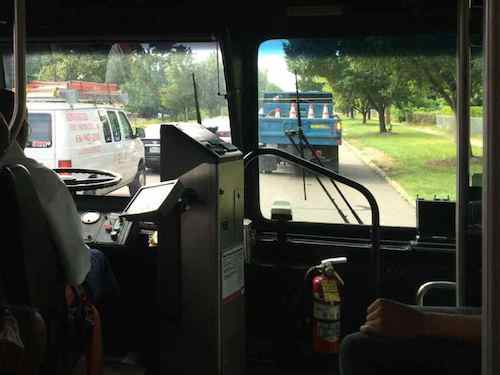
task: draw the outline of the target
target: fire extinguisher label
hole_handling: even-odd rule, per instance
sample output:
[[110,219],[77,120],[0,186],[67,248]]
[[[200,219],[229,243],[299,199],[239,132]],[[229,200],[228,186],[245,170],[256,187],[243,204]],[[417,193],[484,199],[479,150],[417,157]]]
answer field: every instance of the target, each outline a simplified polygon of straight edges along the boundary
[[340,322],[318,322],[318,327],[317,325],[318,331],[318,336],[322,339],[326,341],[333,342],[338,341],[338,340],[340,336]]
[[313,302],[313,318],[321,320],[340,320],[340,304],[326,304],[317,302]]
[[321,281],[321,285],[323,292],[324,298],[326,302],[340,302],[340,297],[336,280],[332,279],[324,279]]

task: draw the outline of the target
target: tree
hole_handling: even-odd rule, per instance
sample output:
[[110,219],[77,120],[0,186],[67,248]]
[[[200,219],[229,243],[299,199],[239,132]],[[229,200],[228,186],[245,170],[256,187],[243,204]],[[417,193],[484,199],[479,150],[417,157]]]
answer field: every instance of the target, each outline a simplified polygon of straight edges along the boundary
[[99,53],[83,53],[72,51],[67,52],[55,52],[46,56],[43,61],[48,63],[40,67],[38,74],[32,71],[32,77],[42,80],[51,80],[58,81],[77,80],[99,82],[104,82],[106,73],[107,56]]
[[160,89],[160,102],[163,108],[167,110],[172,118],[176,120],[182,119],[186,121],[195,118],[195,107],[193,91],[192,74],[194,67],[192,56],[190,51],[170,53],[166,58],[165,64],[163,72],[166,83]]
[[[442,98],[455,114],[456,113],[457,101],[456,95],[457,85],[456,73],[457,73],[456,59],[455,55],[447,54],[442,55],[410,56],[400,60],[401,65],[399,69],[402,75],[415,81],[421,88],[425,90],[431,95]],[[482,68],[482,57],[476,55],[471,57],[471,67],[470,71],[471,79],[471,100],[479,105],[482,101],[482,82],[481,78]]]
[[348,104],[362,113],[365,121],[370,108],[375,109],[379,115],[379,129],[381,133],[387,132],[386,121],[386,111],[393,104],[404,104],[413,98],[412,86],[400,78],[397,71],[399,58],[391,56],[351,56],[345,55],[339,50],[327,54],[323,52],[317,55],[306,53],[308,47],[307,42],[301,41],[291,41],[285,48],[289,70],[300,72],[301,76],[316,77],[321,77],[327,80],[335,93],[342,98],[342,102]]
[[[216,52],[214,52],[205,60],[197,62],[193,64],[198,93],[200,109],[209,116],[212,117],[221,115],[227,108],[227,103],[225,98],[226,90],[222,66],[217,64],[217,59]],[[193,92],[193,87],[190,91]],[[217,70],[219,67],[219,73]]]
[[149,52],[151,53],[133,54],[129,56],[125,56],[127,61],[126,67],[126,71],[122,72],[125,75],[115,76],[117,83],[121,83],[120,88],[128,94],[129,102],[127,105],[127,109],[132,112],[138,113],[143,117],[155,117],[161,109],[160,96],[160,90],[165,81],[163,71],[163,61],[164,59],[162,55]]
[[368,103],[368,105],[377,111],[379,119],[379,128],[381,133],[387,132],[386,123],[386,116],[391,105],[401,106],[413,100],[415,95],[414,86],[410,81],[401,79],[398,67],[400,58],[389,56],[380,56],[378,57],[353,57],[350,66],[345,77],[348,83],[342,82],[341,85],[352,84],[355,95],[360,103]]

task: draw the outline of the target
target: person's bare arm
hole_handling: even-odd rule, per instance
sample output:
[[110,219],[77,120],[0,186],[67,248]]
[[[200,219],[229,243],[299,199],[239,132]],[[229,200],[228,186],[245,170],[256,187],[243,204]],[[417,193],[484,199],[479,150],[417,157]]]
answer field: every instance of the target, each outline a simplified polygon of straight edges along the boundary
[[442,337],[459,339],[473,343],[480,343],[481,335],[481,315],[446,314],[442,313],[424,312],[407,305],[390,300],[382,299],[378,299],[367,308],[367,321],[361,326],[360,331],[369,334],[374,334],[382,336],[407,338],[424,336],[431,337]]
[[445,337],[461,339],[467,342],[480,344],[481,340],[481,315],[446,314],[442,313],[434,313],[430,312],[425,314],[425,335],[433,337]]

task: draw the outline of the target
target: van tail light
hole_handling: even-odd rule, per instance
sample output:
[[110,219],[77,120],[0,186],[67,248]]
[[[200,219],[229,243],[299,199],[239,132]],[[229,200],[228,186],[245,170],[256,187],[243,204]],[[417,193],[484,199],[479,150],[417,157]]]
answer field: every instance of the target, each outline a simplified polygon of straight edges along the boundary
[[[58,160],[58,168],[62,169],[67,168],[71,168],[72,166],[72,161],[70,160]],[[71,173],[68,173],[60,172],[59,175],[71,175]]]
[[58,160],[58,168],[71,168],[72,166],[72,161],[70,160]]
[[[71,160],[58,160],[57,163],[57,168],[71,168],[72,164],[71,165]],[[60,175],[64,175],[66,176],[71,175],[71,173],[67,173],[59,172]]]

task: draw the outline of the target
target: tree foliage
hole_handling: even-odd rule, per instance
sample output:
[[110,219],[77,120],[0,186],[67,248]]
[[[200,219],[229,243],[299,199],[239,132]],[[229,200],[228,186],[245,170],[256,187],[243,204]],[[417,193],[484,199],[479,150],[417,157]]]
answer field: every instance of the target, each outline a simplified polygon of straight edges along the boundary
[[[425,106],[429,104],[433,107],[440,101],[445,103],[456,112],[456,64],[454,35],[439,36],[431,35],[415,36],[412,40],[404,37],[373,37],[346,39],[294,39],[284,45],[289,70],[298,72],[304,80],[319,77],[327,81],[340,108],[346,111],[354,109],[363,114],[364,120],[370,108],[376,110],[379,114],[380,132],[386,132],[386,111],[392,106],[404,112],[412,108]],[[481,70],[481,56],[474,54],[471,61],[471,96],[473,104],[479,105],[482,97]]]
[[125,75],[114,80],[109,76],[109,82],[121,83],[121,89],[127,93],[129,97],[128,110],[135,113],[139,113],[143,117],[152,117],[156,116],[160,109],[160,90],[165,81],[162,69],[163,65],[161,56],[153,53],[137,54],[127,57],[126,69],[128,70]]
[[303,76],[319,76],[325,78],[335,94],[342,99],[343,105],[359,110],[366,118],[369,108],[375,109],[379,114],[379,120],[380,132],[387,132],[385,120],[386,111],[392,104],[404,104],[411,100],[414,93],[414,86],[400,79],[397,69],[400,58],[389,56],[366,57],[362,56],[353,57],[334,54],[333,55],[307,58],[289,58],[287,62],[290,70],[295,70]]
[[215,51],[202,59],[195,59],[190,48],[172,44],[169,48],[160,50],[152,46],[124,49],[120,44],[114,44],[108,53],[89,53],[76,50],[68,50],[50,53],[30,54],[27,62],[27,72],[28,80],[65,81],[73,80],[115,83],[119,84],[121,90],[128,94],[129,100],[126,109],[143,117],[156,117],[160,112],[172,120],[194,120],[196,115],[192,74],[195,73],[200,109],[204,116],[214,116],[225,114],[227,110],[224,74],[221,62],[217,63],[217,57]]
[[44,80],[61,81],[76,80],[89,81],[104,82],[106,70],[107,57],[101,54],[77,53],[68,53],[56,52],[49,55],[44,55],[38,56],[38,61],[32,63],[29,70],[29,75],[36,79]]

